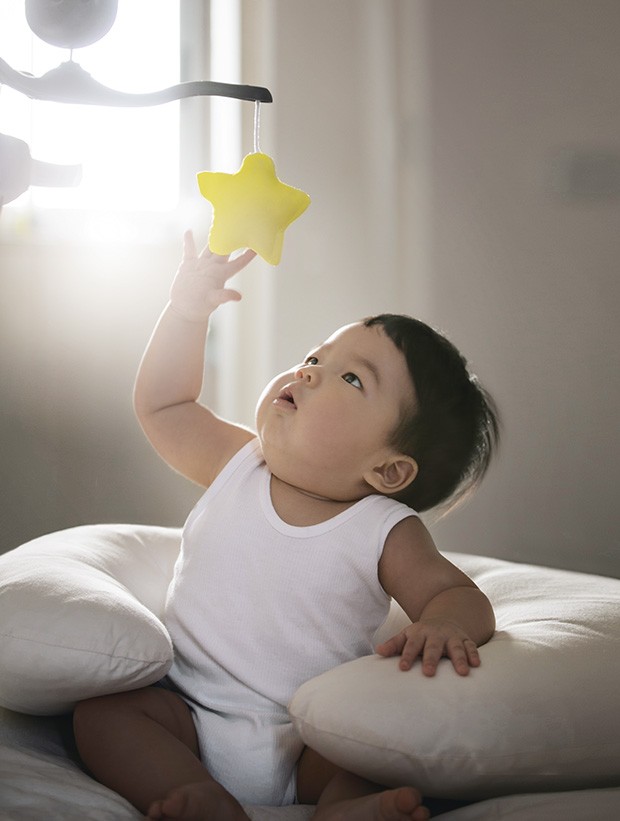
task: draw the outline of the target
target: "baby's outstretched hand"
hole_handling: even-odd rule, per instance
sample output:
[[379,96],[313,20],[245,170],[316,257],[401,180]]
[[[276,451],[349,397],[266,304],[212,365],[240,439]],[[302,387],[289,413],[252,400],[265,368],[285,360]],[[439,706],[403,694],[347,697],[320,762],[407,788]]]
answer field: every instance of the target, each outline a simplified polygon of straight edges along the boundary
[[214,253],[206,246],[198,255],[192,231],[187,231],[184,235],[184,244],[182,261],[178,269],[170,291],[170,303],[173,310],[187,319],[194,322],[206,321],[214,310],[220,305],[230,300],[239,300],[241,296],[238,291],[225,287],[227,281],[246,266],[257,255],[251,249],[232,259],[228,256],[221,256]]
[[459,675],[467,676],[471,667],[480,666],[480,658],[476,644],[456,623],[439,619],[428,619],[413,623],[391,638],[375,648],[377,653],[386,657],[401,655],[399,666],[402,671],[410,670],[419,656],[422,662],[422,672],[427,676],[434,676],[440,659],[445,656],[451,659],[454,669]]

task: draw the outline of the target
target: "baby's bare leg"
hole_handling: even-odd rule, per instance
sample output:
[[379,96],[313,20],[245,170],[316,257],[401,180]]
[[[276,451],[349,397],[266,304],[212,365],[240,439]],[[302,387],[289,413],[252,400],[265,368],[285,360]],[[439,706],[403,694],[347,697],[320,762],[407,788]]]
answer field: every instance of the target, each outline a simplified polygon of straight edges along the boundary
[[391,790],[368,781],[333,765],[313,750],[306,748],[301,757],[298,767],[298,798],[301,803],[317,804],[314,818],[326,821],[368,821],[426,821],[429,817],[429,812],[421,803],[421,797],[417,790],[407,787]]
[[78,704],[74,713],[74,730],[80,756],[95,778],[127,799],[142,812],[152,818],[204,819],[214,817],[214,806],[225,809],[224,817],[232,819],[248,819],[238,802],[213,779],[200,761],[198,743],[191,713],[183,700],[172,692],[159,688],[144,689],[91,699]]

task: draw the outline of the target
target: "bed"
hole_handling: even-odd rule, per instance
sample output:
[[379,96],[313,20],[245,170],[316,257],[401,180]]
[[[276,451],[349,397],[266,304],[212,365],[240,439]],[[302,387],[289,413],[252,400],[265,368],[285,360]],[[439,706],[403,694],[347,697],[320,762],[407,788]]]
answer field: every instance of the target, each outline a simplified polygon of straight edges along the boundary
[[[481,821],[489,819],[616,821],[620,816],[620,580],[463,554],[450,553],[446,556],[470,575],[494,603],[498,629],[493,639],[481,649],[482,666],[465,678],[457,677],[445,659],[433,680],[423,677],[417,668],[404,675],[397,668],[397,660],[369,656],[340,666],[302,685],[288,707],[303,740],[337,763],[387,785],[412,784],[422,789],[434,813],[447,821]],[[64,821],[124,821],[142,816],[119,796],[92,780],[81,768],[73,745],[70,712],[77,699],[142,686],[161,679],[172,661],[172,646],[161,620],[165,595],[180,544],[180,530],[150,526],[109,524],[74,528],[42,536],[0,557],[0,820],[17,821],[60,819]],[[296,806],[281,808],[247,807],[248,815],[256,821],[304,821],[312,816],[312,807]],[[405,616],[394,602],[378,640],[404,624]]]

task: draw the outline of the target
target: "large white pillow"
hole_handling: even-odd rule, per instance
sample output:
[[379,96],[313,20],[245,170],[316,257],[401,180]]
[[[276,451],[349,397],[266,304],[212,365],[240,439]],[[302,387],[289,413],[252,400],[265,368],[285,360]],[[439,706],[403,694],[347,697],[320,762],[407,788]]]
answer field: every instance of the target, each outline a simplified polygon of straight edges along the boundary
[[18,711],[43,715],[69,711],[79,699],[151,684],[167,673],[173,657],[170,639],[159,619],[180,545],[180,530],[145,526],[107,525],[83,526],[43,536],[0,556],[0,705]]
[[[428,796],[477,799],[506,793],[612,785],[620,783],[620,714],[617,695],[620,678],[620,581],[458,554],[448,556],[480,584],[496,606],[498,634],[481,650],[483,666],[460,679],[445,660],[434,679],[423,678],[418,668],[402,674],[395,659],[363,658],[335,669],[301,686],[289,707],[305,741],[330,759],[384,784],[415,784]],[[169,638],[159,619],[180,543],[180,530],[145,526],[101,525],[75,528],[41,537],[0,557],[0,706],[45,715],[70,710],[77,699],[151,684],[166,673],[173,657]],[[407,621],[395,605],[378,641]]]
[[[425,795],[448,798],[479,799],[503,794],[619,785],[620,777],[620,580],[457,554],[448,554],[488,595],[496,610],[498,633],[481,651],[482,665],[465,678],[455,675],[448,660],[443,660],[435,678],[424,678],[418,666],[406,673],[398,669],[397,660],[370,656],[345,664],[302,685],[288,708],[305,742],[331,760],[383,785],[416,785]],[[388,626],[380,632],[385,638],[407,622],[401,610],[393,604]]]

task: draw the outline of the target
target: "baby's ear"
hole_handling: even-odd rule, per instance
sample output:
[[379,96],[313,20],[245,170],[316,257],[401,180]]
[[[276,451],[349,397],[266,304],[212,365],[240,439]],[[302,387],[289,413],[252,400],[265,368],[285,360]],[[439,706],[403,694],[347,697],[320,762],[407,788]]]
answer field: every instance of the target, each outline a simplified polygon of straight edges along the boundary
[[418,472],[418,464],[413,458],[403,454],[394,454],[381,464],[366,472],[363,477],[365,481],[379,493],[385,495],[391,495],[401,492],[415,479]]

